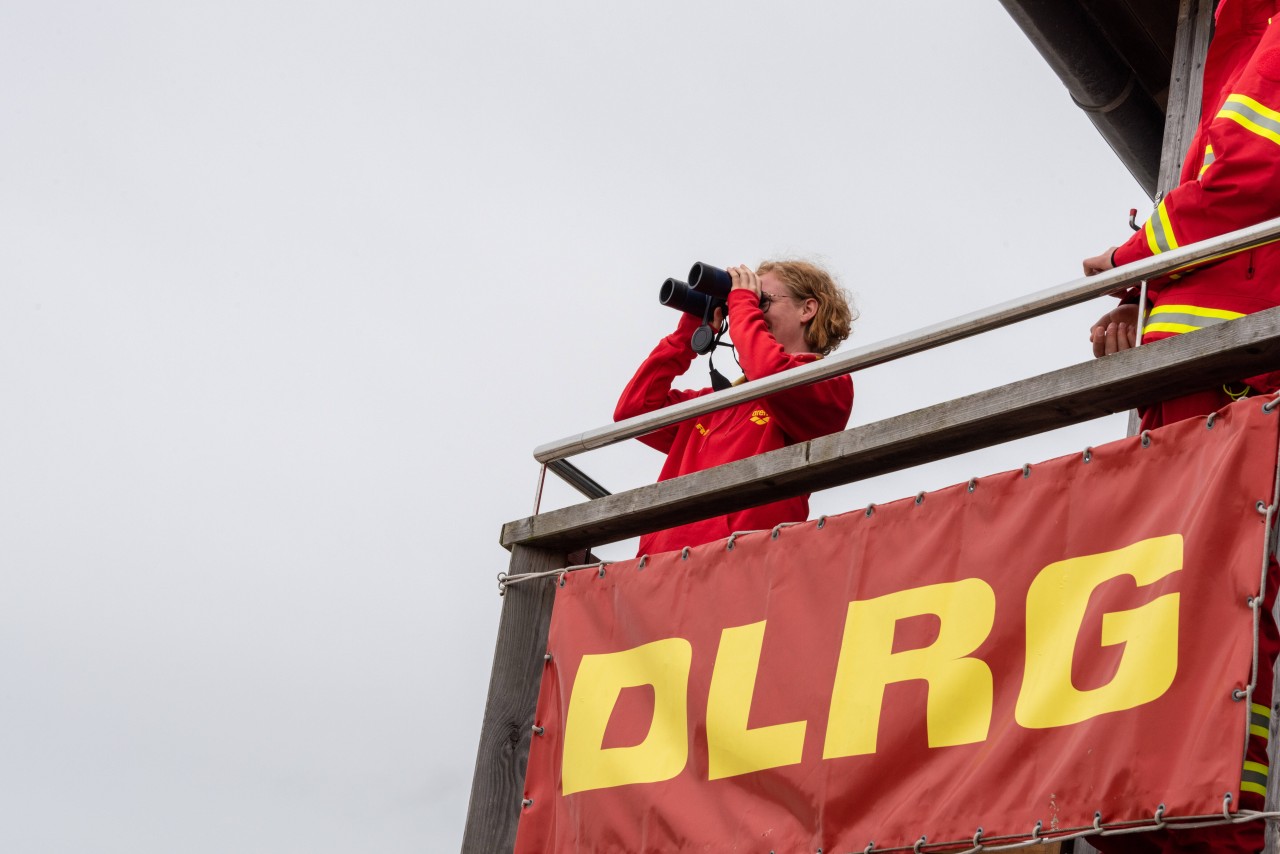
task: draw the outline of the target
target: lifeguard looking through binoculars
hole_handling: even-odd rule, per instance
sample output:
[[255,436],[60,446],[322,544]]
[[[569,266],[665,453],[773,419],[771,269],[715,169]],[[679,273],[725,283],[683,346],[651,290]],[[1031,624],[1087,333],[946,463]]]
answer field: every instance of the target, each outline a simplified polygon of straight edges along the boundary
[[[816,360],[836,349],[850,333],[854,314],[847,295],[824,269],[803,261],[768,261],[755,270],[744,265],[722,270],[703,264],[696,264],[689,279],[729,281],[726,295],[672,281],[664,283],[662,297],[673,291],[684,299],[662,302],[682,310],[676,331],[662,339],[641,366],[623,392],[614,412],[615,421],[636,416],[685,400],[712,393],[714,389],[674,390],[671,383],[688,369],[698,353],[711,351],[722,328],[725,309],[744,379],[757,379]],[[840,431],[846,427],[854,398],[851,377],[842,375],[684,421],[639,438],[642,442],[668,455],[658,479],[665,480]],[[782,522],[804,521],[808,515],[808,496],[799,496],[641,536],[639,555],[703,544],[740,531],[770,528]]]

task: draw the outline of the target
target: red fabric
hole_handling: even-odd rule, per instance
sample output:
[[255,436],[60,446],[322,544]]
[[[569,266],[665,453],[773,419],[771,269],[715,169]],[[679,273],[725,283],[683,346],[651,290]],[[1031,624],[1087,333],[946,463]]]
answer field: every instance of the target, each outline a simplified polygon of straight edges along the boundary
[[[659,482],[837,432],[847,427],[854,395],[851,378],[846,375],[790,390],[682,422],[639,438],[642,442],[668,455],[658,478]],[[615,421],[636,416],[679,402],[712,393],[712,389],[674,390],[671,383],[688,369],[696,356],[688,341],[699,320],[683,313],[676,332],[665,337],[642,364],[622,394],[614,412]],[[808,496],[799,496],[641,536],[638,554],[650,554],[702,544],[744,530],[768,529],[782,522],[804,521],[808,515]],[[748,290],[731,291],[728,302],[733,341],[747,379],[759,379],[818,359],[814,354],[786,354],[768,331],[756,297]]]
[[[1250,682],[1253,620],[1247,597],[1258,595],[1266,525],[1254,505],[1273,494],[1280,417],[1252,398],[1231,406],[1209,428],[1191,419],[1152,432],[1146,447],[1137,436],[1031,467],[981,478],[971,491],[965,484],[825,520],[698,547],[568,575],[557,591],[529,758],[516,852],[862,851],[868,844],[907,851],[924,834],[931,846],[968,842],[980,825],[989,844],[1029,837],[1038,822],[1049,835],[1090,827],[1097,809],[1105,824],[1150,820],[1162,802],[1168,818],[1217,814],[1225,791],[1238,792],[1249,704],[1231,699]],[[601,662],[657,643],[687,647],[687,675],[663,692],[682,696],[688,705],[656,742],[678,760],[664,774],[583,786],[580,775],[629,761],[604,752],[643,745],[656,730],[657,689],[642,676],[601,689]],[[1100,690],[1125,671],[1125,658],[1156,636],[1166,638],[1134,672],[1169,674],[1152,698],[1059,724],[1029,724],[1016,707],[1039,671],[1067,654],[1074,690]],[[975,701],[975,678],[940,683],[904,672],[879,691],[845,696],[880,698],[863,711],[833,716],[837,669],[931,648],[983,613],[990,615],[962,651],[947,646],[948,661],[980,660],[992,673],[989,706]],[[754,733],[804,723],[800,749],[765,767],[710,778],[710,708],[716,676],[740,681],[739,725]],[[958,583],[988,585],[993,601],[989,612],[958,599],[945,619],[926,609],[889,620],[850,621],[850,605],[868,606],[908,594],[947,595]],[[1077,588],[1089,558],[1179,535],[1181,561],[1137,583],[1143,559],[1110,556],[1115,574]],[[931,746],[930,702],[946,721],[977,719],[988,724],[977,739]],[[718,668],[729,633],[755,626],[762,632],[753,671],[736,664]],[[879,715],[873,751],[826,751],[829,734]],[[1066,626],[1074,640],[1030,657],[1028,626]],[[1137,610],[1176,594],[1176,638]],[[587,743],[573,716],[574,703],[601,703],[605,721]],[[853,623],[878,626],[876,637],[840,650]],[[570,785],[564,756],[570,743],[584,745]],[[1039,694],[1040,709],[1061,709],[1057,693]],[[1108,624],[1131,634],[1107,640]],[[1087,602],[1073,617],[1069,602]]]
[[[1223,0],[1206,62],[1200,123],[1184,161],[1180,183],[1162,198],[1178,246],[1183,246],[1280,216],[1280,145],[1218,114],[1229,95],[1246,95],[1272,110],[1280,110],[1280,84],[1275,69],[1280,63],[1280,25],[1269,26],[1268,19],[1280,15],[1278,0]],[[1148,284],[1151,306],[1188,305],[1248,314],[1280,304],[1280,244],[1273,243]],[[1136,233],[1114,252],[1114,263],[1121,266],[1153,255],[1145,230]],[[1280,372],[1249,380],[1258,391],[1280,389]],[[1177,333],[1156,330],[1143,336],[1146,343]],[[1207,146],[1212,146],[1212,163],[1201,173]]]

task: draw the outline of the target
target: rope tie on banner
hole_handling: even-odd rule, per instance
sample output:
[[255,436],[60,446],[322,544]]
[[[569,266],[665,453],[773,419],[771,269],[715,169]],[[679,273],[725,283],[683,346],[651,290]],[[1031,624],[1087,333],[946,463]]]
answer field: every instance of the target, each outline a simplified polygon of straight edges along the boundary
[[1089,463],[1092,459],[1092,447],[1086,447],[1083,452],[1082,457],[1085,464]]
[[982,851],[985,847],[982,842],[983,828],[979,825],[972,840],[974,853]]
[[682,549],[681,554],[681,560],[687,560],[689,556],[691,548],[687,546]]
[[1156,829],[1161,829],[1165,826],[1165,822],[1163,821],[1163,817],[1166,807],[1164,803],[1160,803],[1156,809],[1154,815]]
[[824,513],[817,518],[816,528],[820,530],[824,528],[826,523],[827,517]]
[[1023,478],[1029,478],[1031,473],[1031,463],[1025,463],[1021,469]]
[[1222,813],[1225,819],[1229,821],[1231,820],[1229,809],[1230,804],[1233,799],[1233,794],[1229,791],[1224,794]]
[[556,577],[560,586],[564,587],[564,577],[567,573],[589,569],[598,569],[600,578],[605,576],[604,567],[608,565],[609,561],[602,560],[597,562],[532,573],[525,573],[514,575],[509,575],[505,572],[498,573],[499,596],[504,596],[508,588],[514,585],[545,578]]
[[1217,413],[1215,412],[1209,414],[1206,419],[1206,429],[1212,429],[1217,417]]
[[1149,447],[1151,443],[1150,432],[1149,430],[1143,430],[1140,435],[1141,439],[1141,446],[1145,448]]
[[1277,405],[1280,405],[1280,392],[1277,392],[1270,400],[1263,404],[1262,408],[1264,412],[1269,413],[1275,409]]
[[874,513],[876,504],[872,503],[869,503],[866,508],[864,514],[867,517],[871,517]]
[[925,497],[925,491],[920,491],[915,498],[915,505],[918,506],[924,503]]
[[1031,833],[1031,840],[1037,840],[1041,838],[1040,836],[1043,824],[1038,818]]
[[913,854],[920,854],[921,846],[925,843],[927,838],[925,835],[921,835],[919,839],[915,843],[913,846]]
[[973,477],[968,481],[967,486],[967,491],[971,493],[975,492],[978,484],[978,477]]
[[1095,811],[1094,816],[1093,829],[1099,832],[1103,830],[1102,823],[1101,825],[1102,813],[1099,811]]
[[803,524],[805,522],[783,522],[774,526],[771,531],[771,539],[778,539],[780,530],[783,528]]

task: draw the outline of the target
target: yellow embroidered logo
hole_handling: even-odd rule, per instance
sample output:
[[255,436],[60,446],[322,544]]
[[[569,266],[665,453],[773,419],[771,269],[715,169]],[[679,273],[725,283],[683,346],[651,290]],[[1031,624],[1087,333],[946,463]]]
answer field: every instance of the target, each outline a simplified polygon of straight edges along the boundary
[[750,419],[753,423],[762,426],[768,423],[770,419],[769,414],[763,409],[757,409],[751,414]]
[[695,422],[695,427],[701,435],[706,436],[709,431],[699,422]]

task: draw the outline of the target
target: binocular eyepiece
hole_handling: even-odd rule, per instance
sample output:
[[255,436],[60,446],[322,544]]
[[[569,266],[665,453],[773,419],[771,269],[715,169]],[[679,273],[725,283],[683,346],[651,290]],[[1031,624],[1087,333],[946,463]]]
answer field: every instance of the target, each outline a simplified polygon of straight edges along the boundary
[[716,307],[727,309],[727,299],[732,286],[732,281],[728,271],[698,261],[690,270],[687,283],[673,278],[666,279],[660,287],[659,300],[662,305],[671,307],[701,319],[704,324],[693,334],[692,345],[696,353],[704,354],[715,348],[716,334],[711,331],[710,324]]

